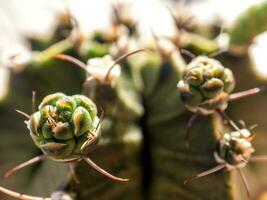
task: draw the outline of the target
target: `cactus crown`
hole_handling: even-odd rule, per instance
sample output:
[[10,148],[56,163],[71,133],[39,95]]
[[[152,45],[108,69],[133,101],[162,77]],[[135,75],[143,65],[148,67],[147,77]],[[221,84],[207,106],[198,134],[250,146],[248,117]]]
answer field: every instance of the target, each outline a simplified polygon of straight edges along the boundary
[[234,77],[232,73],[229,69],[224,67],[220,62],[212,58],[205,56],[198,56],[191,61],[188,65],[184,72],[182,80],[178,82],[178,89],[180,92],[181,98],[184,103],[189,110],[193,112],[200,112],[203,114],[209,114],[214,112],[214,110],[218,108],[222,110],[225,110],[227,106],[227,99],[228,95],[232,92],[235,86],[235,81]]
[[240,129],[242,130],[232,132],[230,133],[225,133],[222,138],[218,143],[217,150],[215,154],[216,160],[220,163],[226,163],[228,168],[237,167],[241,168],[246,166],[246,165],[248,161],[251,157],[255,150],[254,149],[250,141],[253,138],[249,130],[245,129]]
[[30,134],[35,144],[48,156],[54,160],[59,161],[66,161],[79,159],[81,155],[87,154],[92,150],[92,146],[88,145],[83,145],[95,135],[94,131],[99,121],[97,114],[97,109],[95,104],[88,98],[82,95],[67,96],[62,93],[57,93],[46,96],[38,107],[38,111],[32,114],[27,122],[28,128],[30,130]]

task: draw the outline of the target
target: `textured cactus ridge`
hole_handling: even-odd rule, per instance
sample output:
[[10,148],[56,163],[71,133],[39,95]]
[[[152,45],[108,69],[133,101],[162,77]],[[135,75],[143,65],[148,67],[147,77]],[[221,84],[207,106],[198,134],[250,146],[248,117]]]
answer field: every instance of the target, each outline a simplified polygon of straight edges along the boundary
[[237,168],[235,167],[241,168],[246,166],[247,165],[247,161],[250,160],[252,154],[255,151],[250,141],[252,138],[252,136],[249,130],[245,129],[241,129],[240,131],[236,131],[224,134],[221,140],[218,141],[218,146],[217,150],[215,154],[216,160],[220,163],[226,163],[227,168]]
[[185,104],[188,109],[193,112],[200,112],[203,114],[209,114],[214,112],[218,108],[222,110],[225,110],[227,106],[227,99],[229,94],[231,93],[235,86],[235,81],[234,77],[230,69],[224,67],[220,62],[212,58],[204,56],[198,56],[189,63],[183,75],[183,79],[178,82],[178,88],[182,100]]
[[88,148],[83,144],[94,135],[94,131],[98,122],[96,105],[88,98],[81,95],[67,96],[62,93],[55,93],[45,97],[39,106],[39,110],[32,114],[27,124],[30,131],[30,134],[34,142],[46,155],[55,160],[59,161],[74,160],[79,159],[83,155],[93,150]]

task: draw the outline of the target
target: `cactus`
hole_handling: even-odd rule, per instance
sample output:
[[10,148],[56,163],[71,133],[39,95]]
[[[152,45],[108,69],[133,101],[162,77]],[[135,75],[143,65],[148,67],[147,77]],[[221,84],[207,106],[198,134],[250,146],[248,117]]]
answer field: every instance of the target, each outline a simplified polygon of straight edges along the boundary
[[266,31],[267,29],[266,17],[267,9],[267,0],[252,6],[242,13],[232,26],[229,31],[230,41],[230,49],[234,52],[238,54],[243,54],[241,53],[246,52],[249,46],[253,41],[254,38],[261,33]]
[[[186,71],[184,72],[184,76],[183,80],[179,81],[178,88],[181,94],[181,97],[187,108],[193,112],[199,112],[207,114],[213,111],[218,108],[222,110],[225,110],[227,106],[226,100],[228,95],[232,92],[235,86],[235,81],[234,77],[232,73],[229,69],[223,67],[217,60],[202,56],[200,56],[192,60],[192,62],[188,64]],[[210,104],[204,102],[211,102]]]
[[[20,169],[38,162],[39,164],[24,170],[9,179],[1,181],[0,184],[13,189],[19,193],[0,187],[1,191],[17,198],[32,199],[37,198],[25,194],[31,193],[40,196],[48,196],[47,200],[72,199],[127,199],[152,199],[219,200],[231,200],[236,199],[234,186],[236,182],[232,177],[233,168],[239,170],[250,162],[265,161],[267,157],[259,155],[256,140],[252,147],[253,135],[250,128],[240,127],[235,123],[236,117],[243,118],[238,109],[241,98],[251,96],[262,91],[262,82],[252,82],[245,84],[240,80],[241,74],[236,66],[249,64],[243,57],[233,58],[226,54],[222,54],[217,59],[210,54],[220,50],[218,43],[212,39],[199,34],[174,16],[177,32],[162,44],[162,39],[154,34],[154,43],[145,45],[138,43],[142,36],[138,31],[135,21],[129,16],[124,16],[122,7],[116,5],[113,9],[113,22],[106,30],[93,32],[87,37],[74,40],[70,35],[63,37],[56,31],[49,43],[37,48],[38,52],[30,52],[25,62],[18,64],[20,54],[10,58],[10,65],[21,68],[11,75],[10,92],[8,98],[0,107],[3,116],[0,121],[3,140],[9,142],[0,146],[0,150],[11,149],[8,158],[0,157],[6,169],[15,163],[11,162],[14,155],[20,160],[30,156],[35,158],[18,165],[5,173],[7,178]],[[23,131],[21,118],[7,111],[11,108],[23,109],[28,112],[30,99],[29,94],[33,90],[37,90],[40,97],[44,97],[36,111],[33,105],[33,113],[29,115],[21,111],[17,111],[26,117],[26,124],[35,146],[30,143],[29,138],[19,135],[17,131]],[[239,18],[229,33],[231,46],[227,53],[232,53],[232,46],[246,46],[251,44],[253,37],[266,29],[255,29],[255,35],[242,30],[247,42],[237,42],[239,21],[246,25],[256,15],[247,13],[247,17]],[[43,175],[47,171],[58,172],[57,183],[49,190],[46,185],[52,177]],[[129,177],[130,181],[126,183],[118,183],[107,180],[106,176],[115,181],[125,182],[129,180],[116,177],[99,168],[92,160],[97,160],[100,166],[119,176]],[[180,47],[198,54],[189,61],[181,55],[183,51]],[[29,181],[29,187],[24,183],[17,181],[17,186],[12,184],[12,180],[24,180]],[[250,12],[265,10],[265,2]],[[69,162],[71,171],[64,166],[57,166],[57,162],[64,163]],[[14,151],[21,145],[25,146],[25,153]],[[104,175],[88,170],[88,164]],[[186,148],[185,139],[187,143],[190,131],[190,148]],[[241,172],[248,194],[249,188],[245,178]],[[76,27],[67,26],[67,30],[74,31]],[[236,87],[243,92],[232,93]],[[102,117],[98,117],[100,109],[104,111]],[[132,42],[139,48],[133,51]],[[211,175],[200,180],[192,181],[207,175]],[[224,168],[230,173],[220,173]],[[42,192],[38,192],[37,188],[45,188]],[[236,103],[227,104],[235,100],[240,100]],[[19,128],[9,130],[13,126]]]

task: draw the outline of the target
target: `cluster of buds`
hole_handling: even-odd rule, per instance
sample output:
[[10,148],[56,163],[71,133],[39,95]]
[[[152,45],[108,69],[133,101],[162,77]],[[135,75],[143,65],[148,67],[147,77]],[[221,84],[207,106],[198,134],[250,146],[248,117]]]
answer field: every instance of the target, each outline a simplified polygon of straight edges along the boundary
[[98,132],[95,132],[96,127],[99,122],[96,106],[89,98],[81,95],[67,96],[61,93],[55,93],[45,97],[39,106],[39,110],[31,115],[29,120],[26,122],[32,138],[35,144],[48,156],[54,160],[61,161],[67,161],[79,159],[82,155],[86,155],[92,150],[87,141],[98,136]]
[[[235,87],[235,79],[233,74],[231,70],[223,66],[220,62],[215,59],[203,56],[196,57],[186,66],[184,70],[182,79],[177,83],[178,90],[180,94],[181,99],[184,103],[185,107],[190,111],[194,113],[188,122],[185,137],[187,143],[188,141],[189,133],[188,131],[194,122],[198,115],[209,115],[215,113],[217,113],[232,126],[236,130],[240,130],[231,119],[226,115],[225,111],[228,105],[228,102],[236,100],[259,93],[262,90],[259,88],[255,88],[244,91],[237,93],[231,94]],[[187,145],[188,148],[188,142]]]
[[251,157],[255,150],[252,146],[251,142],[250,142],[253,137],[248,129],[241,129],[241,130],[228,133],[225,133],[222,138],[222,139],[218,141],[218,145],[215,154],[216,161],[219,163],[225,163],[228,169],[237,168],[235,167],[241,168],[246,166]]
[[185,184],[198,178],[203,177],[221,170],[228,170],[237,169],[239,172],[245,184],[248,196],[250,195],[249,188],[245,177],[242,173],[240,169],[246,166],[249,161],[262,160],[266,160],[266,157],[252,156],[255,151],[251,143],[253,136],[248,129],[244,128],[240,129],[224,112],[228,106],[228,102],[256,94],[261,91],[259,88],[255,88],[234,94],[231,94],[235,87],[235,79],[230,69],[226,68],[218,61],[212,58],[205,56],[198,56],[191,61],[187,66],[184,71],[182,79],[178,82],[177,86],[180,93],[181,99],[184,103],[186,108],[195,114],[190,119],[187,128],[185,138],[186,136],[187,148],[188,146],[188,140],[189,134],[188,129],[193,123],[198,115],[209,115],[215,113],[217,113],[235,130],[229,133],[224,133],[221,139],[217,143],[217,148],[215,151],[214,155],[218,165],[213,168],[200,173],[185,180]]
[[180,93],[181,98],[187,108],[192,112],[199,112],[202,114],[209,114],[213,113],[215,109],[225,110],[227,107],[228,96],[233,90],[235,86],[235,81],[234,77],[230,69],[224,67],[220,62],[212,58],[204,56],[198,56],[189,63],[183,74],[183,79],[177,83],[178,89]]
[[217,148],[214,154],[216,162],[218,163],[218,165],[210,169],[190,177],[185,180],[185,184],[194,180],[211,174],[223,170],[230,171],[236,169],[239,173],[245,185],[248,197],[250,196],[249,186],[246,179],[241,170],[241,168],[245,167],[249,161],[266,161],[266,156],[251,156],[255,151],[251,143],[251,141],[254,137],[248,129],[243,128],[229,133],[224,133],[222,137],[217,144]]

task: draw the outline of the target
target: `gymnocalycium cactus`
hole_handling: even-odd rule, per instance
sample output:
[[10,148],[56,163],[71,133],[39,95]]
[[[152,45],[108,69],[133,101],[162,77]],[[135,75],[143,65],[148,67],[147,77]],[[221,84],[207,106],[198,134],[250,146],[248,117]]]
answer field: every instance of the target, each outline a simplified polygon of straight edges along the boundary
[[[99,172],[114,181],[124,182],[129,180],[116,177],[110,174],[97,166],[88,156],[96,147],[100,135],[99,131],[101,120],[97,116],[97,108],[93,101],[85,96],[79,95],[68,96],[62,93],[55,93],[45,97],[40,104],[37,112],[34,112],[31,116],[21,111],[17,111],[29,119],[25,121],[30,132],[30,135],[37,147],[41,149],[44,154],[36,157],[17,166],[6,172],[5,177],[8,177],[18,170],[43,160],[47,157],[58,162],[69,163],[72,175],[75,181],[79,184],[79,181],[75,173],[75,163],[83,160]],[[33,197],[17,193],[0,187],[0,191],[17,198],[30,199],[40,199],[37,197]]]
[[[70,162],[72,175],[59,190],[74,193],[77,199],[125,199],[129,200],[150,199],[169,199],[176,198],[190,200],[200,199],[211,200],[232,200],[233,196],[230,189],[233,182],[227,174],[217,174],[205,179],[205,184],[185,185],[183,183],[186,177],[219,164],[211,170],[192,177],[194,179],[220,169],[232,169],[244,167],[248,161],[261,160],[265,159],[251,156],[254,148],[250,144],[252,136],[246,128],[240,129],[225,113],[228,102],[260,92],[260,87],[231,95],[235,87],[240,87],[240,74],[235,78],[230,68],[237,64],[230,64],[228,55],[223,54],[217,59],[206,56],[221,49],[218,43],[212,39],[218,30],[211,26],[207,28],[207,33],[203,35],[197,31],[203,27],[187,26],[191,18],[183,20],[175,19],[177,31],[173,37],[157,38],[157,46],[149,44],[142,45],[142,39],[135,21],[124,16],[119,7],[114,7],[114,22],[107,30],[92,33],[88,38],[77,37],[74,42],[70,36],[56,43],[45,51],[30,54],[30,59],[20,64],[26,67],[20,68],[22,80],[27,79],[26,88],[40,92],[43,96],[51,94],[43,100],[50,103],[41,103],[38,111],[29,116],[23,113],[28,118],[26,122],[35,143],[45,155],[38,156],[14,168],[6,173],[6,177],[25,166],[47,158],[61,162]],[[134,177],[129,184],[113,184],[97,174],[88,172],[84,162],[75,162],[83,159],[87,161],[88,156],[121,176]],[[54,58],[67,61],[82,68],[81,75],[75,82],[67,75],[62,81],[58,77],[65,73],[57,73],[54,67],[61,66],[63,70],[69,70],[72,66]],[[129,54],[121,58],[120,55],[131,50],[130,40],[136,40],[134,49],[145,48],[156,50],[137,58],[124,60]],[[197,134],[192,135],[190,149],[184,148],[183,138],[186,130],[189,111],[195,113],[189,122],[188,127],[192,126],[195,117],[200,116],[190,131]],[[202,55],[195,58],[187,65],[178,48],[185,48],[193,53]],[[77,96],[90,100],[93,110],[88,109],[77,100]],[[0,190],[18,198],[30,199],[34,198],[0,188]],[[103,121],[97,117],[97,109],[93,102],[106,113]],[[18,104],[12,104],[10,108],[17,108],[29,103],[28,97]],[[233,133],[223,129],[225,120],[234,128]],[[172,43],[166,49],[158,43],[162,39]],[[76,83],[75,91],[65,90]],[[52,73],[45,77],[44,73],[48,67]],[[82,183],[77,185],[76,172]],[[63,94],[77,94],[81,93],[87,97],[79,95],[69,96]],[[36,172],[36,181],[46,184],[39,178]],[[21,89],[16,82],[12,89]],[[228,36],[234,36],[237,26]],[[20,57],[14,56],[12,65]],[[24,90],[20,94],[28,94],[29,91]],[[101,124],[101,138],[98,144],[100,129]],[[34,188],[30,185],[33,193],[39,185]],[[76,77],[76,73],[70,73],[71,77]],[[236,46],[231,38],[230,45]],[[70,34],[75,27],[70,26]],[[55,90],[64,92],[54,94]],[[237,61],[242,58],[230,58]],[[259,84],[250,84],[244,88]],[[32,78],[37,73],[39,78]],[[83,80],[86,80],[81,91]],[[45,48],[47,43],[38,50]],[[218,132],[223,134],[218,138]],[[73,162],[77,164],[74,170]],[[236,22],[236,26],[243,25]],[[63,83],[55,87],[58,82]],[[26,71],[27,77],[22,73]],[[93,151],[97,143],[98,147]],[[258,33],[253,33],[253,37]]]
[[219,164],[213,168],[191,177],[185,180],[185,184],[194,180],[211,174],[219,171],[224,170],[231,171],[237,169],[245,185],[248,197],[250,197],[250,189],[246,178],[242,172],[241,169],[245,167],[250,162],[266,161],[266,156],[251,156],[255,151],[251,143],[251,142],[255,135],[251,134],[250,130],[246,129],[247,128],[242,128],[237,131],[233,131],[229,133],[224,133],[218,141],[216,151],[215,149],[214,155],[216,162]]
[[225,110],[227,106],[228,95],[232,92],[235,86],[235,81],[234,77],[230,69],[224,67],[220,62],[212,58],[205,56],[198,56],[189,63],[185,70],[183,76],[183,80],[179,81],[178,86],[182,99],[188,109],[193,112],[199,112],[202,114],[208,114],[212,113],[217,109]]
[[231,70],[225,67],[218,61],[212,58],[205,56],[198,56],[191,61],[187,66],[184,71],[183,78],[178,82],[177,86],[180,93],[180,96],[186,107],[190,111],[194,113],[190,119],[188,123],[185,137],[187,146],[188,148],[189,128],[192,126],[198,115],[209,115],[215,113],[219,113],[223,119],[227,121],[234,129],[238,131],[239,129],[233,121],[226,115],[225,111],[228,105],[228,102],[249,96],[254,95],[262,90],[259,88],[255,88],[245,91],[233,94],[231,94],[235,86],[235,79],[233,74]]
[[234,168],[240,168],[244,167],[251,158],[252,153],[255,151],[250,142],[252,140],[253,136],[248,129],[242,129],[239,131],[234,131],[229,133],[225,133],[219,141],[218,140],[217,150],[215,153],[216,160],[220,163],[225,163],[227,168],[229,169]]
[[32,114],[27,124],[31,136],[34,142],[47,156],[56,161],[72,161],[79,160],[84,155],[88,154],[92,149],[93,144],[97,144],[99,126],[96,125],[100,123],[97,117],[97,109],[93,101],[86,97],[81,95],[67,96],[61,93],[55,93],[45,97],[39,106],[39,110]]

